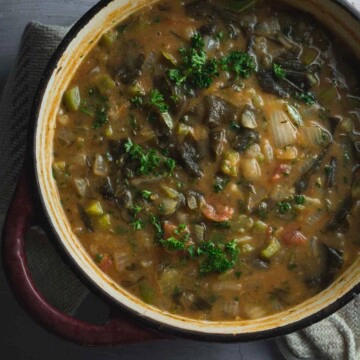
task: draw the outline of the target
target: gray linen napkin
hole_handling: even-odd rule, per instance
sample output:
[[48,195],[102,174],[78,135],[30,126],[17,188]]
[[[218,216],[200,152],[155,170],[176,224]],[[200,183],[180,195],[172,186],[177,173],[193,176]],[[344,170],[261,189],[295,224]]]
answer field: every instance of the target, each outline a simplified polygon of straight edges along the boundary
[[[53,51],[68,29],[60,27],[46,26],[30,23],[25,30],[15,68],[4,91],[3,99],[0,104],[0,114],[4,114],[0,120],[0,168],[4,171],[0,178],[0,229],[1,229],[5,213],[10,201],[20,169],[25,148],[28,121],[31,104],[36,88],[43,70]],[[360,296],[355,301],[327,319],[306,329],[284,337],[277,340],[280,349],[286,358],[290,360],[360,360]],[[49,301],[63,311],[73,313],[86,295],[87,291],[83,285],[61,260],[52,244],[41,233],[37,233],[28,243],[27,247],[29,263],[35,281]]]
[[[18,56],[13,70],[8,79],[0,104],[0,167],[1,171],[0,180],[0,234],[2,229],[6,213],[15,189],[16,184],[23,161],[28,131],[29,117],[35,92],[39,83],[40,78],[50,57],[69,29],[63,27],[45,26],[31,22],[26,28],[23,35]],[[41,231],[31,231],[27,237],[26,246],[29,266],[36,284],[50,303],[66,313],[73,314],[88,292],[84,286],[63,262],[56,249]]]

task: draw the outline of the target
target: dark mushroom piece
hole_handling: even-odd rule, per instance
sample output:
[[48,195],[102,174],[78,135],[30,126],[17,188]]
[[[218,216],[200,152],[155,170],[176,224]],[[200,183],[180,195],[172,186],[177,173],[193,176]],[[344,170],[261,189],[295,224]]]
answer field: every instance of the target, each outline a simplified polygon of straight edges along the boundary
[[85,226],[86,230],[89,232],[93,232],[94,230],[91,220],[89,216],[86,212],[84,208],[81,204],[78,203],[78,209],[80,218]]
[[327,153],[330,146],[326,146],[319,155],[316,156],[308,168],[298,179],[295,183],[294,186],[297,193],[300,194],[304,192],[307,188],[311,177],[317,169],[318,169]]
[[116,72],[116,76],[122,83],[126,85],[130,85],[134,83],[140,76],[142,72],[142,67],[145,61],[145,55],[141,53],[136,55],[127,54],[125,60],[117,67]]
[[213,20],[215,17],[215,13],[214,8],[210,5],[208,1],[204,0],[198,0],[189,3],[185,5],[185,12],[187,16],[192,18],[196,20]]
[[331,188],[335,186],[336,180],[337,160],[334,156],[332,156],[328,165],[325,166],[326,180],[326,186],[329,188]]
[[211,129],[209,133],[210,148],[214,157],[217,158],[221,157],[223,153],[225,146],[227,142],[226,134],[226,130],[221,128],[219,129]]
[[200,155],[195,142],[188,136],[186,136],[183,142],[176,147],[178,151],[178,156],[181,163],[184,167],[187,172],[192,176],[198,178],[202,177],[203,173],[199,164]]
[[217,96],[206,96],[204,99],[204,106],[206,110],[204,118],[204,122],[206,123],[209,128],[215,128],[222,125],[236,121],[241,114],[239,108],[227,101]]
[[277,81],[273,75],[272,71],[264,70],[260,70],[257,75],[259,82],[260,86],[262,90],[268,93],[274,94],[282,98],[289,98],[290,95],[288,91],[281,86]]
[[235,139],[233,143],[233,148],[239,152],[243,152],[250,148],[251,145],[258,144],[260,141],[260,136],[258,132],[254,130],[242,128],[239,133],[235,136]]

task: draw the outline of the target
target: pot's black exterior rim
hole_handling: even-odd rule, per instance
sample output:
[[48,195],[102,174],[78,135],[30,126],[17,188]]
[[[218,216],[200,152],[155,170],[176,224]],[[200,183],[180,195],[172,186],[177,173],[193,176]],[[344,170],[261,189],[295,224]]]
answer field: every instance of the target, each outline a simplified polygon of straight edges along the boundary
[[[247,342],[267,339],[285,335],[302,329],[322,320],[337,311],[351,301],[356,295],[360,294],[360,284],[358,284],[344,295],[325,308],[300,320],[287,325],[267,330],[248,333],[233,334],[229,334],[198,332],[189,330],[181,329],[144,316],[113,298],[92,279],[73,258],[66,248],[52,223],[50,214],[46,211],[45,201],[41,192],[39,175],[36,170],[36,147],[35,149],[38,119],[43,97],[52,74],[57,70],[57,64],[71,42],[78,34],[91,20],[94,16],[115,0],[101,0],[81,17],[70,30],[61,42],[54,53],[45,69],[40,81],[34,100],[30,117],[30,124],[33,128],[34,132],[30,131],[29,136],[29,148],[32,154],[32,170],[34,173],[35,184],[37,188],[48,229],[56,239],[56,244],[61,253],[79,277],[88,285],[91,290],[100,295],[111,304],[125,311],[126,314],[132,315],[132,319],[150,327],[151,328],[176,337],[190,338],[194,340],[218,342]],[[328,0],[338,5],[348,13],[356,20],[360,22],[360,12],[351,5],[346,0]]]

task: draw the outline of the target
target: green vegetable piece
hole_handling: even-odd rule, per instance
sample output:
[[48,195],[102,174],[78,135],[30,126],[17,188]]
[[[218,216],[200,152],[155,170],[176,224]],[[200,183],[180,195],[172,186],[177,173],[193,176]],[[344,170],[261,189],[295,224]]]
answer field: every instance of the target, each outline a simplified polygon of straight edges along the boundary
[[292,208],[290,203],[285,201],[281,201],[283,202],[278,202],[277,204],[278,208],[278,212],[281,214],[284,214],[291,210]]
[[274,62],[273,67],[273,71],[275,75],[278,79],[285,79],[286,77],[286,73],[281,66],[282,65],[275,64]]
[[89,215],[96,216],[100,216],[104,214],[104,212],[101,205],[100,201],[94,201],[89,204],[89,205],[85,210],[85,212]]
[[111,219],[110,214],[105,214],[98,218],[98,223],[102,228],[107,229],[111,227]]
[[267,230],[268,229],[268,225],[265,223],[259,220],[257,222],[256,220],[252,228],[255,233],[260,233],[264,234]]
[[100,94],[105,95],[110,91],[116,86],[115,81],[107,74],[99,76],[96,80],[96,86],[100,93]]
[[300,59],[305,65],[309,65],[313,63],[316,60],[319,55],[319,50],[315,48],[311,47],[305,47],[301,55]]
[[111,48],[114,42],[117,38],[117,32],[113,30],[111,30],[102,35],[102,36],[100,40],[101,45],[103,45],[109,48]]
[[267,247],[261,251],[261,257],[266,260],[268,260],[272,258],[281,248],[281,243],[276,239],[278,238],[272,237]]
[[69,111],[76,111],[79,109],[81,102],[81,97],[79,87],[76,86],[66,91],[64,95],[64,101],[65,105]]
[[306,200],[304,195],[295,195],[295,203],[298,205],[303,205],[305,204],[305,200]]
[[162,51],[162,54],[166,60],[168,60],[172,65],[177,66],[177,61],[175,57],[171,54],[165,51]]
[[295,93],[295,98],[298,100],[302,101],[308,105],[313,105],[316,103],[316,99],[313,93],[307,92],[306,93],[304,92],[302,93],[299,92]]
[[221,165],[221,169],[223,173],[232,177],[234,177],[238,176],[239,169],[240,157],[239,153],[235,151],[229,151],[224,154],[224,157]]
[[163,95],[156,89],[154,90],[152,90],[150,94],[150,104],[158,108],[161,113],[167,113],[169,109],[168,105],[165,103]]
[[143,282],[139,285],[139,293],[141,298],[145,303],[149,304],[153,304],[154,300],[155,293],[153,288],[152,288],[147,284]]

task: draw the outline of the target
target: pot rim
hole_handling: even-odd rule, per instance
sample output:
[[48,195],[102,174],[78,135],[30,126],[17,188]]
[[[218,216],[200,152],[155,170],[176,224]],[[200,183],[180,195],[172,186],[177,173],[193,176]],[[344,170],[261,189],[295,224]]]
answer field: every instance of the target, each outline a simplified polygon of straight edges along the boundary
[[[65,246],[60,235],[56,230],[46,206],[44,196],[41,190],[41,185],[40,176],[37,170],[36,139],[39,117],[43,99],[45,93],[49,82],[54,72],[57,71],[57,64],[64,54],[71,42],[76,38],[79,33],[92,19],[99,12],[115,0],[101,0],[92,7],[72,26],[51,57],[41,77],[34,99],[30,115],[30,123],[33,127],[29,134],[29,141],[32,152],[32,168],[34,172],[35,183],[47,225],[56,239],[55,244],[62,254],[65,255],[67,262],[76,273],[86,284],[90,289],[115,306],[119,308],[132,316],[134,320],[148,326],[153,329],[162,331],[172,335],[195,340],[222,342],[247,342],[267,339],[285,335],[302,329],[320,321],[329,316],[343,307],[360,294],[360,283],[356,284],[342,296],[324,308],[297,321],[282,326],[264,330],[247,333],[231,334],[201,332],[180,328],[157,320],[148,316],[144,316],[135,310],[130,308],[121,302],[114,298],[94,280],[78,262],[71,256],[71,252]],[[360,23],[360,12],[346,0],[327,0],[334,3],[340,7]]]

